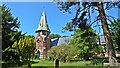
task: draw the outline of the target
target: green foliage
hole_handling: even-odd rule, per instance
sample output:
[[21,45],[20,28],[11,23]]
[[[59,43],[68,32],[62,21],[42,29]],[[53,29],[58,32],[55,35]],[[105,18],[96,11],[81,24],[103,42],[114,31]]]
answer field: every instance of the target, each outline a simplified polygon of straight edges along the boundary
[[[2,6],[1,11],[2,11],[2,34],[3,36],[2,36],[2,42],[3,42],[3,45],[2,48],[3,50],[9,46],[11,46],[12,43],[13,43],[14,41],[12,40],[13,38],[11,37],[16,34],[15,34],[17,31],[15,29],[19,28],[19,23],[17,22],[18,18],[14,18],[10,12],[10,9],[8,8],[5,5]],[[15,40],[15,37],[14,37]],[[12,39],[11,38],[12,38]],[[11,39],[11,40],[10,39]]]
[[115,21],[117,22],[112,23],[110,27],[111,29],[111,33],[114,44],[115,50],[120,51],[120,20]]
[[74,31],[75,29],[74,30],[72,22],[68,22],[62,30],[64,31],[62,32],[69,31]]
[[25,63],[28,63],[28,67],[30,64],[30,58],[32,58],[33,57],[35,45],[34,38],[33,36],[26,36],[22,38],[21,37],[19,41],[15,41],[13,45],[12,46],[13,49],[15,49],[15,53],[19,54],[21,56],[21,60]]
[[[114,57],[115,57],[115,53],[112,40],[110,33],[110,31],[108,25],[108,21],[111,23],[116,20],[113,16],[110,16],[106,14],[106,10],[110,10],[112,8],[116,7],[120,8],[120,1],[116,2],[58,2],[58,6],[60,9],[61,10],[64,12],[68,12],[72,13],[71,10],[73,7],[74,9],[72,10],[76,10],[72,12],[74,13],[74,15],[72,21],[72,28],[77,28],[75,27],[81,28],[81,30],[85,29],[87,25],[89,27],[93,25],[94,23],[94,25],[99,27],[100,30],[101,27],[99,26],[102,26],[103,32],[106,40],[109,40],[104,42],[106,42],[106,48],[108,49],[106,49],[109,55],[110,56]],[[112,57],[109,57],[109,61],[111,67],[112,64],[113,66],[114,60],[110,58]],[[94,12],[97,12],[97,14],[94,18],[93,16]],[[90,47],[85,47],[85,49],[87,49]],[[90,43],[85,43],[87,44],[82,44],[85,45]],[[68,25],[64,26],[67,27],[68,27]]]
[[[19,23],[18,18],[13,17],[10,11],[12,10],[8,8],[4,5],[2,5],[1,7],[0,5],[1,11],[0,9],[2,16],[1,15],[2,19],[2,51],[3,49],[2,56],[2,60],[8,61],[11,60],[10,57],[16,57],[14,51],[13,53],[13,49],[11,49],[12,44],[17,40],[21,39],[19,38],[23,36],[24,35],[20,34],[22,33],[17,31],[20,25],[20,21]],[[16,58],[12,58],[13,60]]]
[[73,46],[69,45],[66,45],[65,44],[58,46],[53,46],[49,51],[48,49],[48,53],[47,56],[52,60],[57,59],[57,58],[62,61],[68,61],[72,60],[77,52]]
[[80,57],[86,60],[89,60],[89,57],[92,57],[94,53],[95,55],[95,52],[99,52],[99,49],[97,48],[99,48],[97,44],[96,37],[96,35],[91,28],[87,28],[83,30],[79,29],[76,30],[73,38],[71,41],[71,44],[79,51]]
[[52,39],[62,37],[58,34],[50,34],[50,38]]

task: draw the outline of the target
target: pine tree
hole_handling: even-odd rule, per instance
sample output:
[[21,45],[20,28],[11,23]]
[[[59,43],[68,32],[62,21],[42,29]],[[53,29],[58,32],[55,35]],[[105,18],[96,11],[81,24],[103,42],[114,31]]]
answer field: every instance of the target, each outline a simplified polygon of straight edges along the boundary
[[[108,24],[107,20],[108,21],[112,23],[114,19],[115,21],[114,17],[110,16],[105,13],[105,10],[110,10],[110,9],[115,7],[120,8],[120,4],[119,0],[118,2],[77,2],[73,1],[75,2],[58,2],[58,7],[59,5],[60,10],[63,10],[63,12],[67,12],[71,13],[70,9],[73,7],[75,7],[76,11],[75,9],[76,13],[75,11],[75,16],[73,17],[71,25],[68,25],[74,28],[76,28],[76,27],[84,29],[85,26],[87,25],[91,26],[92,24],[98,22],[96,23],[100,23],[101,22],[104,35],[106,44],[107,51],[109,58],[109,62],[111,66],[113,66],[115,62],[114,63],[115,59],[116,61],[115,56],[116,58],[114,49],[113,44],[113,42],[111,37],[110,32],[108,25]],[[95,21],[91,21],[92,19],[91,14],[96,11],[98,13],[98,17],[97,15],[95,19],[93,20]]]
[[2,19],[2,60],[8,61],[14,59],[19,60],[19,57],[13,58],[16,56],[14,52],[12,51],[11,47],[14,42],[14,41],[19,40],[22,35],[21,32],[18,31],[18,29],[20,26],[20,21],[19,23],[18,18],[13,17],[10,11],[12,10],[8,8],[3,4],[4,5],[0,6],[1,7]]

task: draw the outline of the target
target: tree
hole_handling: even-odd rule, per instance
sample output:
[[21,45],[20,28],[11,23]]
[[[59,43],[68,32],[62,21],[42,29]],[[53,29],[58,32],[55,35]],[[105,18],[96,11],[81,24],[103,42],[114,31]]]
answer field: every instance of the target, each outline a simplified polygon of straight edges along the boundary
[[100,52],[99,48],[97,44],[97,39],[96,41],[97,36],[91,28],[87,28],[86,26],[86,29],[82,30],[79,28],[76,30],[72,40],[71,39],[71,44],[75,47],[77,47],[75,48],[79,51],[80,57],[84,59],[85,60],[89,60],[89,58],[94,56],[95,52],[98,53]]
[[[71,45],[61,44],[63,45],[57,46],[53,46],[50,50],[49,48],[47,56],[52,60],[59,59],[61,61],[65,61],[63,62],[72,60],[77,53],[77,52],[73,46]],[[56,50],[57,50],[57,51],[56,52]]]
[[[113,2],[115,3],[111,2],[58,2],[58,7],[59,5],[60,10],[64,10],[62,11],[71,13],[70,9],[74,6],[75,8],[76,6],[76,10],[74,18],[72,19],[72,23],[71,25],[74,29],[77,25],[78,28],[85,29],[83,28],[87,25],[90,26],[94,23],[97,22],[99,26],[100,22],[101,22],[104,35],[107,49],[107,51],[109,58],[109,62],[111,66],[115,63],[114,60],[116,56],[115,57],[115,53],[112,40],[111,38],[110,31],[108,27],[108,23],[107,21],[113,22],[113,20],[115,20],[112,16],[108,16],[105,12],[105,10],[108,10],[114,7],[119,7],[120,9],[120,2]],[[95,20],[92,21],[91,18],[92,18],[91,16],[93,15],[90,15],[96,11],[98,14],[98,16],[96,16]],[[112,21],[111,19],[112,17]]]
[[113,37],[114,46],[116,51],[120,51],[120,21],[119,18],[116,22],[112,23],[110,27],[111,31],[112,39]]
[[[0,5],[2,17],[2,51],[3,49],[2,54],[2,60],[8,61],[11,60],[10,57],[15,57],[16,56],[14,52],[11,50],[9,50],[14,42],[14,41],[19,40],[22,35],[21,32],[18,31],[18,29],[20,26],[20,21],[19,23],[18,18],[14,18],[11,13],[10,11],[12,10],[8,8],[4,5],[2,5],[1,7]],[[11,58],[14,59],[16,58]]]
[[31,66],[30,63],[30,59],[33,57],[35,46],[34,36],[26,36],[22,38],[20,38],[20,40],[14,42],[14,45],[13,43],[12,48],[16,49],[15,50],[15,53],[19,54],[21,56],[21,60],[26,64],[27,62],[28,68],[32,67]]
[[52,39],[62,37],[58,34],[50,34],[50,38]]
[[57,48],[57,46],[53,46],[53,47],[49,49],[47,55],[49,58],[49,59],[54,61],[57,57],[58,59],[58,55],[56,50]]

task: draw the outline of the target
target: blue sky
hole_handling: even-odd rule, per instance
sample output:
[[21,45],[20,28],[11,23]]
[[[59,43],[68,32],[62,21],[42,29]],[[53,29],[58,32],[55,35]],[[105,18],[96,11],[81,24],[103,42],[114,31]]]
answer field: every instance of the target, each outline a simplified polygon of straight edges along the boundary
[[62,28],[65,26],[66,22],[70,21],[71,17],[72,17],[71,14],[66,13],[62,13],[57,7],[57,4],[55,3],[47,2],[49,3],[43,2],[38,2],[40,3],[32,2],[27,2],[29,3],[25,2],[15,2],[11,3],[9,2],[4,4],[8,5],[6,6],[10,8],[13,15],[13,16],[18,17],[20,22],[21,22],[21,25],[19,30],[22,30],[23,33],[27,32],[28,35],[35,35],[35,30],[37,29],[40,19],[43,9],[46,13],[46,15],[49,27],[51,31],[51,33],[55,33],[59,34],[63,36],[64,35],[71,35],[71,33],[70,32],[62,33]]
[[[21,25],[19,30],[23,32],[23,33],[27,32],[28,35],[34,35],[35,37],[35,30],[37,29],[40,19],[43,9],[46,13],[46,15],[49,27],[51,31],[51,33],[56,33],[61,35],[62,36],[70,36],[71,34],[71,32],[68,32],[62,33],[62,29],[65,25],[67,22],[71,21],[72,18],[74,14],[72,13],[73,14],[65,13],[61,12],[57,7],[57,4],[53,2],[5,2],[4,4],[11,9],[11,13],[12,13],[14,17],[18,17],[20,22],[21,22]],[[113,10],[108,12],[107,10],[107,14],[110,14],[112,16],[118,17],[118,11],[115,9],[111,9]],[[93,28],[97,30],[99,29],[97,28]],[[94,15],[93,16],[94,18]]]

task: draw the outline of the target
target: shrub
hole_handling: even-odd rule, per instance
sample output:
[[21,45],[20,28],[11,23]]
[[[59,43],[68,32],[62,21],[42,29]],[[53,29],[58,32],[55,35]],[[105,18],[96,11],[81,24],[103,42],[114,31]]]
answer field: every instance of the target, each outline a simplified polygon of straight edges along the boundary
[[48,56],[50,60],[53,60],[58,58],[60,61],[65,61],[63,62],[68,61],[69,61],[73,59],[76,53],[77,53],[72,45],[69,45],[63,44],[59,46],[54,46],[49,50],[48,51],[47,57]]

